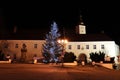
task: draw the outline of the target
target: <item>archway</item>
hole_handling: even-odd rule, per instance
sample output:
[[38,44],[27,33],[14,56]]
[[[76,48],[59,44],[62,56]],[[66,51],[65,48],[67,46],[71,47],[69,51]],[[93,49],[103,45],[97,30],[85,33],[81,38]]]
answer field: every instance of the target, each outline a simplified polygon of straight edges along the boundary
[[80,53],[79,57],[78,58],[79,63],[81,63],[83,60],[86,64],[87,62],[87,55],[86,57],[85,53]]

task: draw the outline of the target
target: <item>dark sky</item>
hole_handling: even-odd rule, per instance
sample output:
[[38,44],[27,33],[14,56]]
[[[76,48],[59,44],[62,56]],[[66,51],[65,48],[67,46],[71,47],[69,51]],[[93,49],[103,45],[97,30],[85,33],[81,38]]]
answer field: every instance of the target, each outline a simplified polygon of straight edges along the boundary
[[120,11],[119,13],[120,8],[119,4],[116,3],[118,2],[114,2],[110,1],[112,2],[91,2],[85,2],[81,3],[75,2],[71,3],[67,2],[62,2],[50,3],[50,5],[48,1],[48,3],[41,4],[43,3],[33,4],[29,4],[28,6],[24,4],[24,7],[22,6],[17,5],[17,4],[12,7],[1,8],[2,16],[3,16],[4,24],[10,33],[11,31],[12,33],[14,25],[15,26],[17,26],[18,30],[18,32],[25,32],[25,31],[32,34],[33,33],[42,31],[49,30],[52,21],[56,21],[56,24],[57,22],[59,28],[62,29],[63,27],[70,32],[75,30],[75,26],[79,23],[80,15],[81,14],[82,14],[84,23],[86,25],[87,29],[87,33],[99,33],[102,31],[111,36],[119,43],[120,37],[119,38],[120,30],[119,32],[120,20]]

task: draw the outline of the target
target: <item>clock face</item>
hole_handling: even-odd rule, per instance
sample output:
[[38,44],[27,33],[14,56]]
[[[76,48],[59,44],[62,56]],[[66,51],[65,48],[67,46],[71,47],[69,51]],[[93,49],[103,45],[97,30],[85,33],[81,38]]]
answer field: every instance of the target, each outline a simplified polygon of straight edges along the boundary
[[80,31],[83,32],[83,30]]
[[79,29],[80,33],[79,31],[80,34],[85,34],[86,33],[85,28],[85,26],[83,25],[79,25]]
[[84,28],[85,27],[81,26],[80,30],[83,34],[84,30]]

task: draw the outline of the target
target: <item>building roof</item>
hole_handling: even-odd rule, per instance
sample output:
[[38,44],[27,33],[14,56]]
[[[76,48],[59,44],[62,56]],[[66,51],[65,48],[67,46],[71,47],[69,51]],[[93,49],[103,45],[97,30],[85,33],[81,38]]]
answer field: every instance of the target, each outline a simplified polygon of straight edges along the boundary
[[[107,35],[103,33],[97,34],[77,34],[73,33],[75,34],[66,34],[64,37],[68,39],[70,41],[112,41],[114,40]],[[46,37],[45,34],[27,34],[22,33],[18,34],[14,34],[8,35],[9,34],[2,36],[4,35],[0,36],[0,38],[2,41],[3,39],[6,40],[45,40]],[[63,38],[63,36],[59,37],[62,38]]]
[[42,34],[29,34],[19,33],[21,34],[16,34],[6,35],[8,34],[0,36],[0,39],[3,40],[44,40],[45,38],[46,37]]
[[65,37],[70,41],[112,41],[114,40],[107,35],[103,33],[100,34],[67,34]]

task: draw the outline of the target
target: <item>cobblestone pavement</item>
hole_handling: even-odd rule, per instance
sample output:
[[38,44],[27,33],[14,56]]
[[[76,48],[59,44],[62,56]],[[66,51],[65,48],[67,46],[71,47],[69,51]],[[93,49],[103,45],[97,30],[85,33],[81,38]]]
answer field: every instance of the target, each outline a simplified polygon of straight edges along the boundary
[[0,80],[120,80],[120,70],[112,70],[98,66],[87,66],[89,65],[81,66],[68,66],[62,67],[59,65],[41,64],[0,64]]

